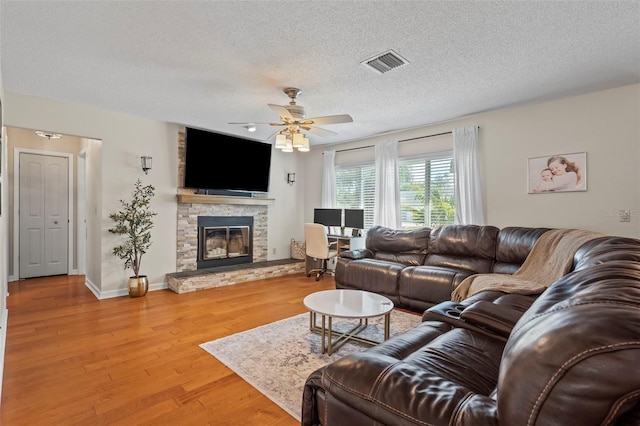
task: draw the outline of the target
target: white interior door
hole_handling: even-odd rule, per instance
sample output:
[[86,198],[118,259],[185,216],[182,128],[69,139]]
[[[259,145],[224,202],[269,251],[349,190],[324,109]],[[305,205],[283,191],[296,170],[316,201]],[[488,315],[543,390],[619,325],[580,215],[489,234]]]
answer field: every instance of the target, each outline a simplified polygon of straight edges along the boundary
[[69,183],[68,158],[55,156],[25,153],[20,153],[19,162],[19,239],[20,243],[19,254],[19,277],[23,278],[67,274],[68,270]]

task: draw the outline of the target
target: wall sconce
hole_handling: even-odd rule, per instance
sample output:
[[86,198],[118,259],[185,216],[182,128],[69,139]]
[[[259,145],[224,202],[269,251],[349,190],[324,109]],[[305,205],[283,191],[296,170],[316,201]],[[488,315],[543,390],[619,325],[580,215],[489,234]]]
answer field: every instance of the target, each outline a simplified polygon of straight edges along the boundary
[[291,187],[295,181],[295,173],[287,173],[287,182]]
[[141,156],[141,164],[142,170],[146,173],[144,174],[148,174],[148,171],[152,169],[152,157],[150,156]]

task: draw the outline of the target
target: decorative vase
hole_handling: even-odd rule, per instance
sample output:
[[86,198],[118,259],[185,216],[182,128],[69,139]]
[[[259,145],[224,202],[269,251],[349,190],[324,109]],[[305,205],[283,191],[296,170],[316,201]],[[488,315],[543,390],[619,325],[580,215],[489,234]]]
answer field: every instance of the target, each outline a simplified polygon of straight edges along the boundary
[[128,283],[128,289],[130,297],[140,297],[146,295],[148,288],[148,279],[146,275],[141,275],[137,277],[134,276],[129,278]]

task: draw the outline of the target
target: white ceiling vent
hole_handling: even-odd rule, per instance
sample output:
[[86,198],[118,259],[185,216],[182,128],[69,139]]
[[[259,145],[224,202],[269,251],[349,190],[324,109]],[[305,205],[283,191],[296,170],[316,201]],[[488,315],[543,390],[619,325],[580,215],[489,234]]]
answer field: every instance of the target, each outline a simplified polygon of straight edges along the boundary
[[361,62],[361,64],[372,69],[377,72],[381,74],[385,73],[391,70],[399,67],[409,63],[408,61],[392,50],[389,50],[381,54],[380,54]]

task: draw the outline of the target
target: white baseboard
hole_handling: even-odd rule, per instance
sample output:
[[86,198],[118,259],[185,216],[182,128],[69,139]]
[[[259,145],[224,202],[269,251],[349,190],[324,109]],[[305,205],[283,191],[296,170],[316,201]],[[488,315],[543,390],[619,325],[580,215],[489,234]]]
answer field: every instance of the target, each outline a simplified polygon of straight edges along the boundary
[[2,391],[3,377],[4,363],[6,344],[6,340],[8,320],[8,310],[4,309],[1,314],[0,325],[0,400],[1,402]]
[[[86,279],[85,284],[98,300],[125,296],[129,296],[127,288],[122,289],[112,290],[101,292],[90,280]],[[169,288],[166,282],[162,283],[150,284],[149,287],[149,291],[155,291]]]

